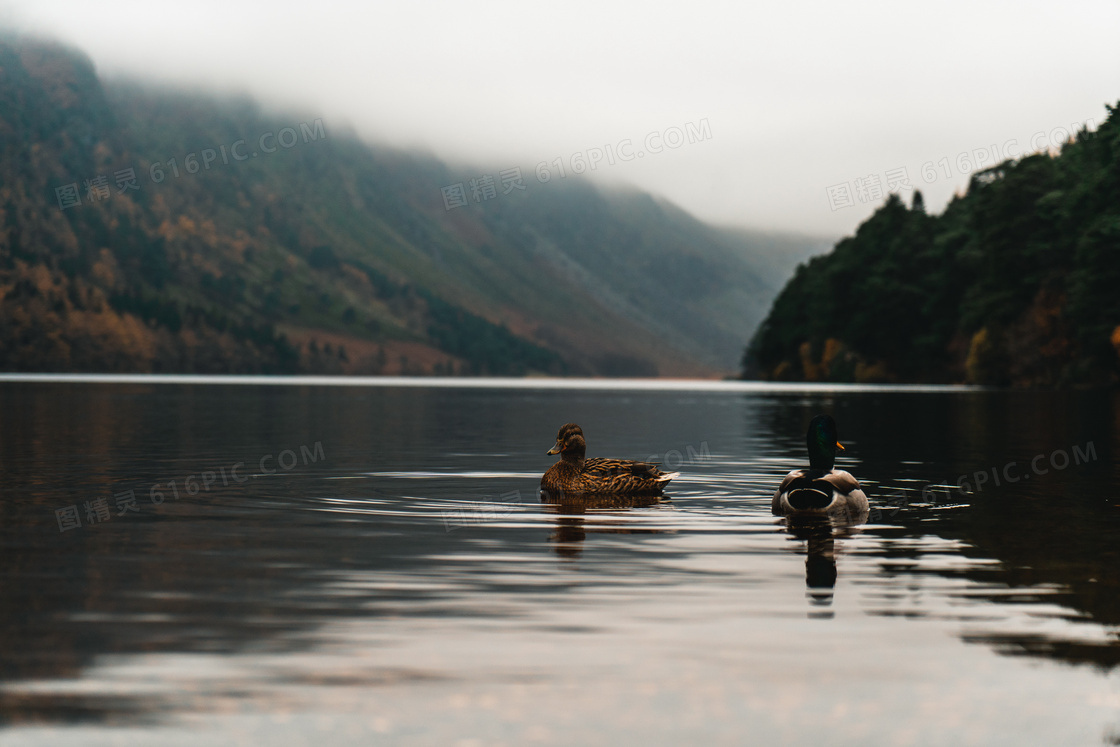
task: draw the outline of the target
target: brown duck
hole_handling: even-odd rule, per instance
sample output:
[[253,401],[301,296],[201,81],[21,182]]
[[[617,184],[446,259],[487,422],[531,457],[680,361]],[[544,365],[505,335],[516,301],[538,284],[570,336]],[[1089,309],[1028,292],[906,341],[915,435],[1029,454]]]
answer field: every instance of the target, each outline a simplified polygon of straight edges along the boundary
[[572,422],[562,426],[558,433],[555,446],[546,453],[551,455],[560,454],[561,459],[542,476],[541,489],[550,495],[608,493],[624,495],[659,494],[672,479],[678,476],[679,472],[663,473],[652,463],[619,459],[601,458],[586,459],[586,442],[581,428]]

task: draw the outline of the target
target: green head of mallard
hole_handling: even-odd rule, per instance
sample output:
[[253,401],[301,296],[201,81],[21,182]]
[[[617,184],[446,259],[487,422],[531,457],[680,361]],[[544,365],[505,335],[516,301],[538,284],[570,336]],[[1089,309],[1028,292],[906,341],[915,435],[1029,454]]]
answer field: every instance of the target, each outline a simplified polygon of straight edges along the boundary
[[845,450],[838,440],[836,423],[830,415],[818,415],[811,420],[806,435],[806,442],[810,458],[810,467],[815,470],[828,471],[833,470],[837,450]]

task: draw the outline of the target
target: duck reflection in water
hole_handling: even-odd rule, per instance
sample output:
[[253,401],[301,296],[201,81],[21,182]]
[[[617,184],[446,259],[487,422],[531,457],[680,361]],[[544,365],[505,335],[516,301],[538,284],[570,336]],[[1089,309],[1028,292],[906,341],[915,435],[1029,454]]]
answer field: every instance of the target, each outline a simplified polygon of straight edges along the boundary
[[581,494],[542,490],[540,494],[542,503],[548,511],[556,514],[555,528],[548,538],[554,544],[557,555],[570,559],[578,558],[582,552],[582,545],[588,533],[611,534],[657,534],[663,530],[648,528],[636,528],[613,512],[621,509],[640,508],[653,506],[669,501],[665,495],[630,495],[605,493]]
[[[827,608],[832,605],[835,584],[838,576],[836,558],[839,551],[836,540],[853,538],[860,531],[855,524],[836,516],[792,515],[786,517],[784,530],[794,539],[806,542],[806,588],[807,596],[814,607]],[[821,609],[810,613],[810,617],[833,617],[833,611]],[[868,518],[866,512],[862,518]]]
[[[836,452],[845,448],[838,441],[836,424],[829,415],[817,415],[810,423],[805,437],[810,459],[810,468],[791,471],[776,490],[772,500],[772,514],[786,517],[786,529],[793,537],[807,542],[806,583],[810,599],[814,605],[826,607],[831,605],[837,576],[835,539],[851,537],[858,531],[855,527],[865,522],[870,514],[868,500],[855,477],[843,470],[834,469]],[[814,616],[831,617],[830,611]]]

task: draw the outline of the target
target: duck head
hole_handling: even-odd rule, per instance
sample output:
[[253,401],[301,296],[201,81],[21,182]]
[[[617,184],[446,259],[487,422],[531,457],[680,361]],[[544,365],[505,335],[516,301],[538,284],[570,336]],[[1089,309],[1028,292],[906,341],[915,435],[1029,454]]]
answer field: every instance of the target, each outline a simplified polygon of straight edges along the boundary
[[586,452],[586,445],[582,431],[578,425],[569,423],[561,427],[558,433],[556,445],[546,453],[551,455],[560,454],[563,461],[580,463],[584,460]]
[[806,437],[806,442],[810,458],[810,467],[815,470],[830,471],[834,468],[836,451],[845,449],[838,441],[836,423],[830,415],[818,415],[810,421]]
[[549,455],[554,455],[562,452],[564,443],[568,437],[574,434],[579,434],[582,438],[583,434],[581,427],[574,423],[568,423],[561,426],[556,437],[556,444],[547,453]]

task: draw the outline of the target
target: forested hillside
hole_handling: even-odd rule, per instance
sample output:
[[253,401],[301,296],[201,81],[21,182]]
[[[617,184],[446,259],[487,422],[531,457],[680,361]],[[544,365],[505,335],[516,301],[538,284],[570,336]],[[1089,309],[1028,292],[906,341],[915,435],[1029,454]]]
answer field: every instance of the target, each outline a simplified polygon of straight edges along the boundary
[[941,215],[927,215],[918,196],[910,209],[894,195],[852,236],[839,242],[831,253],[803,263],[785,286],[743,356],[743,376],[780,380],[959,382],[1026,387],[1114,384],[1120,380],[1120,113],[1110,106],[1108,119],[1095,131],[1083,131],[1057,155],[1035,154],[974,174],[966,194],[953,200]]

